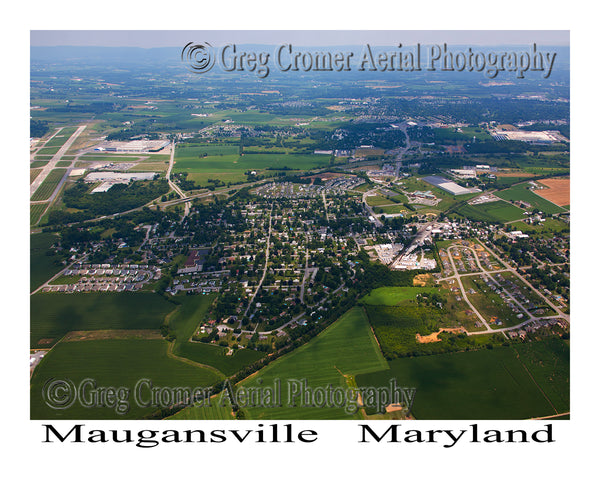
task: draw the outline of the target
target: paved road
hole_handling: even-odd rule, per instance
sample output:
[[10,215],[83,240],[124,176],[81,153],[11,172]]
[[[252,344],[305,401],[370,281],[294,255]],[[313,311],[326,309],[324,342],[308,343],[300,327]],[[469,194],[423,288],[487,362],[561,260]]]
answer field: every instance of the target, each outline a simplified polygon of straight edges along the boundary
[[[480,313],[472,304],[469,299],[467,295],[463,285],[460,279],[460,274],[459,274],[451,254],[450,255],[450,250],[452,247],[447,248],[449,260],[454,272],[454,276],[457,281],[459,287],[463,298],[470,308],[477,316],[482,324],[486,327],[486,331],[481,333],[490,333],[494,331],[489,325],[485,319]],[[469,331],[468,335],[472,334]]]
[[[267,272],[268,268],[269,257],[270,247],[270,239],[272,228],[272,217],[273,203],[269,214],[269,224],[268,235],[266,241],[266,255],[265,264],[261,278],[257,287],[251,298],[243,316],[247,316],[249,310],[253,302],[261,287]],[[241,324],[242,319],[240,319],[240,328]]]
[[411,146],[410,143],[410,139],[407,133],[407,124],[403,124],[400,128],[403,132],[405,134],[406,140],[406,145],[399,153],[396,158],[397,163],[396,164],[396,169],[395,173],[398,178],[400,170],[400,169],[402,162],[402,158],[405,153],[409,150]]
[[47,142],[49,141],[61,132],[65,127],[60,127],[46,140],[43,143],[37,142],[36,145],[33,150],[30,151],[30,160],[34,162],[34,158],[38,153],[38,151],[42,149]]
[[[174,164],[175,144],[174,140],[171,145],[171,150],[169,166],[166,174],[166,178],[170,187],[179,195],[181,199],[186,200],[187,196],[181,189],[179,186],[174,183],[171,179],[171,174]],[[190,209],[190,202],[186,201],[184,204],[184,216],[188,216]]]
[[47,164],[36,178],[30,185],[30,199],[42,183],[46,178],[50,172],[50,171],[54,169],[57,163],[68,150],[77,138],[83,131],[86,127],[86,124],[78,127],[76,131],[73,134],[58,151]]
[[[497,260],[507,268],[499,270],[489,271],[484,269],[480,262],[475,250],[470,247],[462,246],[452,246],[448,248],[448,257],[455,273],[454,275],[437,280],[440,281],[454,279],[457,281],[463,297],[467,303],[486,327],[485,331],[477,331],[467,332],[468,335],[477,335],[493,333],[504,333],[513,330],[517,330],[522,328],[530,323],[541,320],[556,319],[560,317],[568,321],[570,317],[559,310],[541,293],[537,290],[514,269],[510,268],[506,263],[478,240],[482,247],[495,256]],[[467,296],[461,281],[461,277],[475,275],[488,276],[498,287],[502,288],[492,275],[497,273],[506,272],[512,272],[540,296],[558,314],[553,316],[535,317],[518,301],[504,287],[503,290],[515,304],[519,306],[522,311],[526,313],[529,318],[518,324],[513,326],[495,329],[492,329],[478,311],[470,302]],[[463,274],[459,274],[456,268],[451,252],[452,249],[466,249],[471,251],[481,272],[474,272]]]
[[490,253],[508,270],[512,273],[535,292],[537,294],[556,312],[558,316],[570,323],[570,315],[563,312],[556,306],[541,292],[537,289],[515,269],[513,268],[498,256],[493,250],[489,248],[485,245],[478,238],[477,242]]
[[41,285],[36,289],[29,294],[32,295],[38,292],[48,285],[53,281],[63,275],[64,271],[71,269],[75,264],[82,263],[90,254],[86,254],[81,257],[75,260],[62,269],[57,273]]
[[364,193],[362,197],[362,201],[370,215],[374,218],[374,221],[377,227],[379,227],[383,226],[383,224],[377,217],[372,208],[368,205],[367,200],[366,200],[368,196],[377,191],[380,187],[379,186],[375,187],[375,188]]
[[325,194],[325,191],[322,191],[322,197],[324,205],[325,213],[327,222],[329,225],[329,216],[328,211],[327,202]]
[[305,270],[303,280],[301,286],[300,297],[300,301],[303,305],[304,303],[305,285],[310,274],[309,268],[308,267],[308,263],[309,255],[308,248],[306,248],[305,251]]

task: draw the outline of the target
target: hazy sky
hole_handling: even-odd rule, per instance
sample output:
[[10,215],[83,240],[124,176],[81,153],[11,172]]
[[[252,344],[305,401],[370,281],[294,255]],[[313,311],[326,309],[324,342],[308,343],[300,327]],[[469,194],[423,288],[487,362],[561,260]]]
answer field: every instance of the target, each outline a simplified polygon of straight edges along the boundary
[[150,47],[180,47],[191,41],[209,42],[216,46],[228,43],[273,45],[283,43],[292,43],[300,46],[323,45],[354,45],[368,43],[375,45],[395,45],[400,42],[406,45],[419,43],[426,44],[437,44],[444,43],[462,45],[523,45],[535,43],[542,45],[569,45],[569,30],[536,30],[532,31],[498,30],[479,31],[475,30],[449,31],[438,30],[428,31],[419,30],[399,31],[380,30],[360,31],[342,30],[324,31],[230,30],[208,30],[186,31],[160,30],[156,31],[138,30],[129,31],[123,30],[104,31],[100,30],[31,30],[31,46],[105,46]]

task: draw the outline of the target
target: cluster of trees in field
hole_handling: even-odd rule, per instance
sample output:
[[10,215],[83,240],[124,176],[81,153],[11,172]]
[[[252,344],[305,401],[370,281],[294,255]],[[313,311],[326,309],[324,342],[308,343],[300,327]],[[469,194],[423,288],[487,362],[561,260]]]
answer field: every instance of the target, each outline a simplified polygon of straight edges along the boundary
[[559,271],[553,273],[549,267],[544,267],[538,268],[537,266],[533,265],[531,269],[527,272],[530,276],[531,283],[539,287],[543,286],[551,291],[555,291],[568,298],[569,294],[570,282],[568,277],[563,272]]
[[428,343],[419,343],[416,339],[416,334],[427,335],[437,331],[441,327],[445,326],[447,318],[444,307],[444,301],[439,298],[435,298],[435,294],[429,295],[421,294],[420,300],[414,301],[405,301],[399,306],[365,305],[367,314],[379,342],[384,357],[389,360],[402,357],[418,356],[469,350],[486,347],[487,348],[508,344],[507,340],[500,334],[485,336],[475,339],[464,334],[441,333],[438,337],[441,341]]
[[[67,250],[71,248],[87,248],[91,242],[103,240],[109,248],[111,241],[123,241],[132,246],[141,244],[145,235],[145,231],[135,228],[142,224],[156,224],[159,232],[177,216],[173,213],[157,211],[146,208],[120,217],[108,218],[89,224],[81,224],[67,225],[63,224],[59,227],[46,227],[45,230],[55,229],[60,235],[60,247]],[[107,238],[105,233],[108,229],[112,232]]]
[[570,119],[570,107],[568,102],[556,101],[544,101],[524,99],[486,97],[486,98],[448,99],[425,100],[418,99],[385,98],[380,101],[383,112],[392,115],[416,117],[446,117],[456,122],[462,122],[470,124],[477,124],[488,121],[495,121],[501,124],[513,124],[526,121],[543,121],[548,119],[563,120]]
[[330,130],[311,129],[308,133],[310,138],[313,142],[313,149],[337,149],[342,150],[353,149],[363,145],[371,145],[383,149],[391,149],[405,146],[406,138],[404,132],[400,129],[391,127],[388,123],[360,122],[355,121],[346,123],[332,134]]
[[143,137],[149,140],[155,140],[159,139],[159,134],[152,130],[156,127],[152,124],[135,123],[129,127],[116,131],[112,132],[107,135],[106,140],[113,141],[126,141],[135,138]]
[[136,181],[129,184],[118,184],[114,185],[106,192],[92,194],[88,193],[90,187],[85,182],[79,181],[71,187],[65,190],[63,197],[63,201],[67,207],[85,211],[94,215],[105,215],[120,212],[139,207],[167,193],[169,189],[168,184],[166,180],[154,180],[152,181]]
[[84,113],[99,114],[111,112],[117,112],[123,109],[126,105],[122,103],[106,102],[77,103],[73,102],[70,102],[63,105],[57,105],[48,107],[46,111],[54,113]]
[[31,119],[30,122],[30,137],[39,138],[45,135],[49,130],[49,126],[47,121]]
[[514,261],[519,265],[533,265],[532,255],[542,261],[547,261],[553,263],[561,263],[565,262],[565,257],[559,255],[553,247],[530,238],[522,239],[517,239],[514,243],[506,237],[500,237],[493,242],[499,247]]

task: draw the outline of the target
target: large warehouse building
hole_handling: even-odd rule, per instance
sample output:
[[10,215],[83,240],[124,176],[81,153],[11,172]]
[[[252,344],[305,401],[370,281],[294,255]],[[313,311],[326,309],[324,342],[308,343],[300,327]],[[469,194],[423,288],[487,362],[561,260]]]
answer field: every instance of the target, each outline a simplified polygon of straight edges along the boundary
[[445,191],[453,195],[462,195],[472,193],[480,192],[481,190],[477,188],[466,188],[459,185],[452,181],[440,176],[429,176],[423,178],[423,182],[424,181]]
[[104,171],[100,172],[90,172],[85,178],[86,183],[104,182],[91,191],[91,193],[103,193],[109,190],[114,184],[127,184],[131,181],[152,180],[158,175],[156,172],[141,172],[131,173],[119,172]]
[[107,141],[100,144],[93,149],[97,151],[127,153],[139,153],[158,152],[170,144],[169,140],[135,140],[131,141]]

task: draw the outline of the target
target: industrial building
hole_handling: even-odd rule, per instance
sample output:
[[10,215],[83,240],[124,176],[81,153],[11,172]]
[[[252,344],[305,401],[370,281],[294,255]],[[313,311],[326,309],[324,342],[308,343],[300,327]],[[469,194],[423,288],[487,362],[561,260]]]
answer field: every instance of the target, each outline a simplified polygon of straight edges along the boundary
[[133,173],[115,172],[108,172],[90,172],[85,178],[85,182],[88,183],[103,182],[91,191],[91,193],[103,193],[109,190],[114,184],[127,184],[131,181],[149,180],[153,180],[158,174],[154,172],[137,172]]
[[169,140],[135,140],[131,141],[105,141],[94,148],[94,151],[103,152],[134,153],[139,153],[158,152],[170,144]]
[[443,190],[453,195],[464,195],[464,194],[480,192],[481,190],[477,188],[466,188],[459,185],[454,182],[447,179],[443,177],[437,176],[426,176],[422,180]]
[[548,144],[563,141],[564,137],[559,132],[551,131],[498,131],[494,132],[490,132],[493,138],[498,141],[512,140],[521,141],[534,144]]

